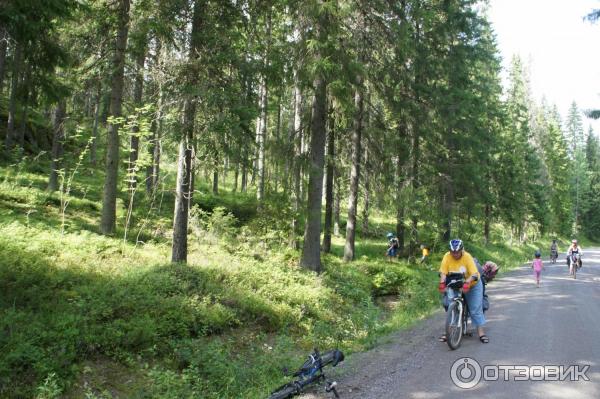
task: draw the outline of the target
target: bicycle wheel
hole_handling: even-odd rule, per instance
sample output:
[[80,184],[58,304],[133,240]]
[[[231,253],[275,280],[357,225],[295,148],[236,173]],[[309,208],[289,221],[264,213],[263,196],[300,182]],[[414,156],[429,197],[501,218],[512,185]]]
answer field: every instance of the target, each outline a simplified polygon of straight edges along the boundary
[[463,325],[461,304],[457,301],[453,301],[448,308],[446,322],[446,331],[447,343],[449,347],[453,350],[457,349],[460,345],[462,340],[463,334]]
[[281,387],[277,390],[272,393],[271,394],[268,399],[285,399],[290,398],[300,393],[300,391],[298,387],[294,384],[292,382]]

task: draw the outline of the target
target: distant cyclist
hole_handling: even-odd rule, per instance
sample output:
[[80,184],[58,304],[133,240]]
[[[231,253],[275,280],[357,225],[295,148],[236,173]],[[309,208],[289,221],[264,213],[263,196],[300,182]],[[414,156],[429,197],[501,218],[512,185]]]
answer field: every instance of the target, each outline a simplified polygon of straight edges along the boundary
[[571,257],[574,253],[579,255],[579,263],[578,267],[582,267],[582,263],[581,258],[583,254],[583,252],[582,248],[578,245],[578,240],[574,239],[573,238],[572,243],[567,252],[567,264],[569,268],[570,273],[571,271]]
[[[452,239],[449,244],[449,251],[443,257],[439,270],[440,274],[439,291],[443,294],[446,290],[446,276],[451,272],[460,272],[465,274],[465,282],[463,289],[468,306],[471,319],[473,324],[477,329],[480,341],[483,343],[488,343],[489,339],[485,334],[483,326],[486,322],[483,312],[483,284],[481,280],[480,274],[471,255],[465,251],[462,240],[458,239]],[[443,342],[448,339],[445,334],[438,339]],[[449,294],[453,290],[448,290]]]
[[550,248],[550,256],[552,261],[555,262],[558,256],[558,252],[559,252],[556,239],[553,239]]

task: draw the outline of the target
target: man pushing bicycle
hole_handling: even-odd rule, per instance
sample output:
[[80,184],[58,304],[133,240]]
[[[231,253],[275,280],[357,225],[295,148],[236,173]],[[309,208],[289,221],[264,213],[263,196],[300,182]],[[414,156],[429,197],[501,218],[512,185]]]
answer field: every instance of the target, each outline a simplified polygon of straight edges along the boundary
[[[482,343],[488,343],[489,339],[485,334],[483,327],[486,321],[483,312],[483,284],[473,258],[469,253],[464,250],[463,242],[459,239],[452,239],[449,244],[449,251],[443,257],[439,270],[440,274],[439,291],[442,293],[446,292],[446,278],[449,273],[454,272],[463,273],[465,276],[465,282],[463,286],[463,293],[465,296],[469,310],[472,323],[477,329],[479,338]],[[445,334],[438,339],[442,342],[446,342],[447,338]],[[448,289],[448,296],[453,295],[453,290]]]

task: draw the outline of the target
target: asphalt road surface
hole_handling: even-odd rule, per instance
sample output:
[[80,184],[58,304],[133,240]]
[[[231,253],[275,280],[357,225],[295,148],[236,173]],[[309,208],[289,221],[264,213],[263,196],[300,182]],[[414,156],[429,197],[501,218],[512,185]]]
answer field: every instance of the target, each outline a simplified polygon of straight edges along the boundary
[[[600,249],[589,249],[584,252],[583,265],[575,279],[570,278],[563,253],[555,265],[545,260],[541,286],[536,288],[531,267],[526,265],[495,280],[487,286],[491,308],[486,314],[487,319],[486,332],[490,339],[488,344],[481,344],[476,335],[465,337],[460,348],[452,352],[445,343],[438,342],[437,338],[443,331],[445,314],[442,310],[412,328],[389,337],[387,342],[371,351],[352,356],[334,373],[341,399],[385,399],[408,398],[420,399],[453,398],[532,398],[555,399],[600,398]],[[331,398],[330,394],[315,393],[303,398]]]

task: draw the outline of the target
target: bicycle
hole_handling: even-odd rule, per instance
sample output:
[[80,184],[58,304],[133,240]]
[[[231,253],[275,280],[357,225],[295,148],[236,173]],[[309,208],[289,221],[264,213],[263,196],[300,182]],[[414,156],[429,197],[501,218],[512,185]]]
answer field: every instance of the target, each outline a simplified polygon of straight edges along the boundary
[[468,306],[463,294],[462,288],[465,281],[464,274],[454,272],[448,274],[446,278],[446,286],[447,294],[451,289],[454,295],[448,307],[445,327],[446,331],[446,341],[450,349],[454,350],[460,347],[464,335],[468,335],[467,328],[469,315]]
[[556,250],[551,250],[550,259],[552,264],[555,264],[558,257],[558,251]]
[[572,275],[574,280],[575,279],[576,279],[577,270],[581,267],[581,259],[579,254],[578,253],[574,253],[570,255],[570,275]]
[[336,398],[340,398],[336,389],[337,383],[327,379],[322,368],[330,364],[334,367],[344,360],[344,356],[342,352],[338,350],[334,350],[328,351],[322,354],[315,348],[313,353],[309,355],[308,359],[304,363],[293,375],[296,379],[281,386],[271,393],[268,399],[286,399],[300,394],[305,387],[316,382],[325,381],[325,392],[332,392]]

